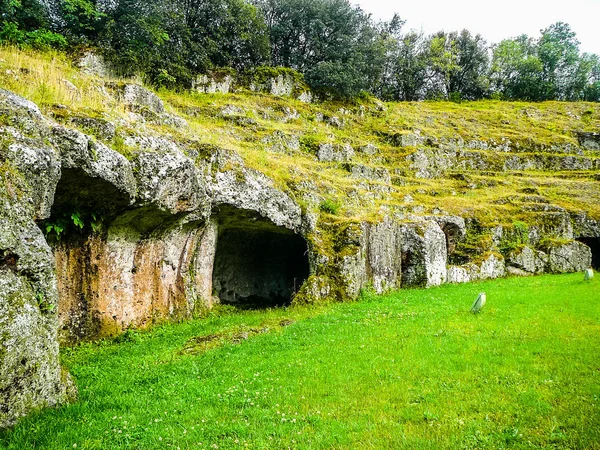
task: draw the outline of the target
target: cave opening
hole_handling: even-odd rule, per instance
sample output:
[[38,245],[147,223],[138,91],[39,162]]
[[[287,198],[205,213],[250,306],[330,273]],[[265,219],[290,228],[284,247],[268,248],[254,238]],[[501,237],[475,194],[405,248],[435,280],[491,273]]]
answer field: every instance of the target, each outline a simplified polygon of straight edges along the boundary
[[77,240],[99,230],[102,224],[106,223],[128,207],[130,203],[130,196],[107,181],[100,178],[91,177],[80,169],[63,169],[59,182],[56,188],[50,217],[39,224],[46,237],[51,241]]
[[582,237],[577,240],[586,245],[591,249],[592,257],[592,267],[597,270],[600,270],[600,237]]
[[213,272],[213,290],[222,303],[231,304],[243,309],[255,309],[290,305],[295,295],[309,275],[308,245],[303,237],[285,228],[276,226],[250,212],[234,211],[230,209],[224,215],[221,211],[219,222],[219,228]]

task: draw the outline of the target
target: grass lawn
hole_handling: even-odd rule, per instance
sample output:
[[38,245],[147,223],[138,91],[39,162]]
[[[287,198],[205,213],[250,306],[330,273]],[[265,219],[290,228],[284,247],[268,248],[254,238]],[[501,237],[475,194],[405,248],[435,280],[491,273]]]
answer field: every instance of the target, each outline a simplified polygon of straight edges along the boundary
[[[367,295],[359,302],[318,307],[214,314],[207,319],[159,327],[150,332],[128,334],[118,342],[108,341],[65,350],[63,361],[77,380],[81,399],[75,404],[42,412],[20,422],[13,430],[0,432],[0,448],[15,449],[136,449],[243,448],[274,449],[292,448],[363,449],[515,448],[600,449],[600,277],[584,283],[582,274],[517,278],[463,285],[450,285],[428,290],[405,290],[383,297]],[[481,290],[487,293],[488,304],[480,315],[469,314],[471,304]]]

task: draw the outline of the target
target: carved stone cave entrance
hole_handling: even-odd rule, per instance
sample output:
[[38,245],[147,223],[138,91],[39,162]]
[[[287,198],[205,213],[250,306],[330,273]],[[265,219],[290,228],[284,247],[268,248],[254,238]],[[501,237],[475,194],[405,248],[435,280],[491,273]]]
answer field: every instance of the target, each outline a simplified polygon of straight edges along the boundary
[[213,272],[213,290],[223,304],[232,304],[244,308],[263,308],[289,305],[296,293],[309,275],[308,247],[306,241],[299,235],[283,227],[279,227],[250,211],[227,208],[219,212],[219,230]]

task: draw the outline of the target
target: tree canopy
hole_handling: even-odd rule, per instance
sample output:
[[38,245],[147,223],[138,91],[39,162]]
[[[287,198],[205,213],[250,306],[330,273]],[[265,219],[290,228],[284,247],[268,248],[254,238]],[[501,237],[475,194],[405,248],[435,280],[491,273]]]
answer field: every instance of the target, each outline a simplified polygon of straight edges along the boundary
[[404,31],[401,16],[396,15],[388,22],[379,22],[346,0],[0,0],[0,43],[43,49],[56,48],[60,49],[97,48],[122,75],[142,74],[150,83],[172,87],[188,88],[199,75],[217,69],[226,68],[242,72],[265,66],[282,66],[298,70],[315,93],[324,98],[352,98],[365,92],[389,100],[451,99],[459,101],[491,97],[512,100],[577,100],[600,101],[600,56],[592,54],[581,54],[576,34],[567,23],[558,22],[540,31],[539,37],[518,36],[490,45],[479,35],[473,35],[467,30],[448,32],[441,31],[428,36],[414,31]]

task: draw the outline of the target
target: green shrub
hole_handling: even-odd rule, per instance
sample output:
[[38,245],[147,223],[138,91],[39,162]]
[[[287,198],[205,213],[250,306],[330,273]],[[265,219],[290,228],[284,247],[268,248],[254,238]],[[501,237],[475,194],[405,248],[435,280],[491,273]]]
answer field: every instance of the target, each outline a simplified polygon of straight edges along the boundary
[[0,43],[15,45],[21,48],[29,48],[37,50],[46,51],[53,49],[64,50],[67,46],[67,40],[61,35],[47,30],[41,29],[30,31],[21,30],[17,24],[13,22],[9,22],[3,21],[0,33]]
[[336,202],[328,199],[323,201],[322,201],[319,206],[319,210],[322,212],[330,214],[335,215],[337,214],[340,208],[340,204]]

